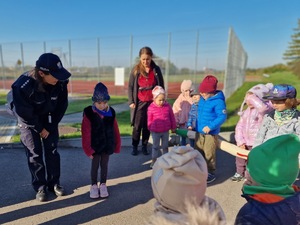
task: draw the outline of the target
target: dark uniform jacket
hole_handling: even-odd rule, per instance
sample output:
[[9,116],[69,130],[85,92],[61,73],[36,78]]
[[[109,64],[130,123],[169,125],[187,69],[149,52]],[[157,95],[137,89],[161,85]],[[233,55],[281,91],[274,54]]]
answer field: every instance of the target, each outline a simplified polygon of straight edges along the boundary
[[14,109],[18,117],[18,121],[21,126],[26,126],[31,128],[40,133],[42,130],[44,128],[50,132],[55,128],[57,128],[58,124],[61,120],[67,108],[68,104],[68,94],[67,85],[68,81],[59,81],[54,85],[44,85],[45,92],[38,89],[38,81],[31,77],[30,77],[28,71],[19,77],[12,85],[13,103],[15,109]]

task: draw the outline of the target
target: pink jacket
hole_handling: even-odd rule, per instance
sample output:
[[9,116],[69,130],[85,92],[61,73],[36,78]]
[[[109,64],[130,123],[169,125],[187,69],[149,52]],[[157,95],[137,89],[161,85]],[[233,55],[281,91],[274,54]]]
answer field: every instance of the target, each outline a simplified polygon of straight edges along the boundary
[[249,146],[253,146],[254,142],[255,139],[260,127],[263,118],[265,114],[272,110],[272,105],[267,102],[262,101],[262,100],[255,95],[254,94],[247,97],[247,101],[252,105],[255,106],[251,110],[249,106],[245,111],[243,111],[237,124],[235,130],[235,139],[237,143],[238,147],[239,146],[244,144]]
[[173,105],[173,111],[175,118],[176,124],[179,125],[180,128],[186,128],[186,124],[188,120],[188,116],[191,108],[191,106],[193,103],[192,98],[190,97],[184,97],[182,93],[177,97]]
[[170,130],[175,130],[176,128],[176,124],[174,115],[171,106],[166,102],[161,106],[156,105],[153,101],[148,108],[147,117],[148,115],[148,129],[152,132],[166,132]]

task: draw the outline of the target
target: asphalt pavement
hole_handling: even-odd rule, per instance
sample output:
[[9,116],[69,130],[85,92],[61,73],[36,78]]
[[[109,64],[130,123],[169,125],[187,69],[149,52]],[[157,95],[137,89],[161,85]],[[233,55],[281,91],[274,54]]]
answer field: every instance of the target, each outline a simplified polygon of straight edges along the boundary
[[[50,199],[46,202],[39,202],[35,200],[35,193],[31,186],[30,179],[30,175],[27,165],[25,154],[23,148],[2,148],[0,151],[0,178],[2,185],[0,185],[0,224],[85,224],[118,225],[139,225],[146,224],[153,212],[153,205],[155,201],[153,197],[150,180],[151,174],[151,170],[149,167],[151,159],[150,155],[146,156],[140,153],[138,156],[132,156],[130,147],[124,146],[119,154],[115,154],[111,156],[109,164],[109,171],[107,184],[110,196],[106,199],[100,199],[94,200],[89,198],[90,176],[90,159],[86,157],[81,148],[60,148],[59,151],[61,155],[61,183],[65,188],[67,192],[66,196],[58,197],[54,195],[49,195]],[[240,197],[241,191],[242,183],[235,183],[229,180],[235,170],[234,157],[222,151],[217,151],[217,180],[208,186],[206,194],[210,197],[218,201],[225,213],[227,218],[228,224],[233,224],[236,215],[241,206],[245,203],[244,199]]]
[[[61,183],[66,189],[66,195],[61,197],[50,195],[48,202],[39,202],[35,200],[35,193],[31,186],[31,179],[27,164],[25,153],[21,145],[6,143],[0,140],[0,178],[1,182],[0,189],[0,224],[72,224],[131,225],[145,225],[153,213],[155,199],[153,197],[150,180],[151,174],[150,164],[151,156],[145,156],[140,152],[138,156],[131,156],[131,137],[123,137],[121,153],[110,156],[108,179],[107,183],[110,196],[106,199],[100,199],[94,200],[89,198],[90,176],[90,159],[85,156],[81,147],[81,139],[73,139],[60,142],[59,151],[61,155]],[[235,158],[224,151],[217,151],[217,180],[208,186],[206,195],[218,201],[225,213],[229,225],[233,224],[236,214],[245,201],[241,196],[242,182],[236,183],[229,180],[235,171]],[[1,137],[9,138],[9,133],[14,132],[16,120],[5,114],[3,107],[0,107],[0,131]],[[81,121],[82,113],[65,116],[61,124],[71,123]],[[221,133],[222,137],[229,141],[232,137],[232,132]],[[128,109],[126,104],[115,106],[116,111]],[[151,149],[151,140],[148,148]]]

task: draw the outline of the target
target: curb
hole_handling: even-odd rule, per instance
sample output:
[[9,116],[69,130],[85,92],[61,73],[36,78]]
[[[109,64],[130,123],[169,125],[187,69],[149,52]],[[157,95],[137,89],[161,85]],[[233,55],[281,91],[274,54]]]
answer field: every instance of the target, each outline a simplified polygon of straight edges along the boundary
[[[58,143],[58,147],[61,148],[82,148],[82,139],[80,138],[75,138],[71,139],[60,139]],[[16,149],[23,148],[23,145],[20,143],[0,143],[0,149]],[[121,137],[121,146],[124,147],[130,147],[131,145],[131,136],[124,136],[126,137]],[[152,144],[152,138],[149,142],[151,141]]]
[[[75,138],[71,139],[60,139],[58,143],[58,147],[63,148],[82,148],[82,139],[80,138]],[[1,143],[0,145],[0,149],[8,149],[23,148],[23,145],[20,143]],[[220,136],[225,140],[231,143],[235,143],[234,138],[234,132],[222,132],[218,135]],[[121,147],[131,147],[132,145],[132,141],[131,136],[124,136],[122,137],[121,138]],[[150,135],[149,143],[152,144],[152,139]]]
[[[76,148],[82,148],[82,139],[80,138],[75,138],[73,139],[63,139],[59,140],[58,147],[62,147],[69,148],[69,147]],[[131,143],[132,141],[131,136],[124,136],[126,137],[121,137],[121,147],[127,147],[132,146]],[[151,138],[151,142],[152,144],[152,140]],[[150,140],[149,141],[150,143]]]

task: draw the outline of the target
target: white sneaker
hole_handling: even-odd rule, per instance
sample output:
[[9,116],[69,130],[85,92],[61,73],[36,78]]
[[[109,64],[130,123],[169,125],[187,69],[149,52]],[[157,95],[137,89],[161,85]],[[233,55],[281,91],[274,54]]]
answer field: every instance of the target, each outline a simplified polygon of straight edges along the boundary
[[93,185],[91,185],[90,190],[90,198],[94,199],[95,198],[99,198],[99,190],[97,185],[95,184]]
[[239,173],[235,173],[234,176],[231,177],[231,180],[234,182],[239,182],[244,180],[245,178],[241,175]]
[[100,196],[101,198],[105,198],[109,196],[106,185],[105,183],[102,183],[99,188],[100,190]]

